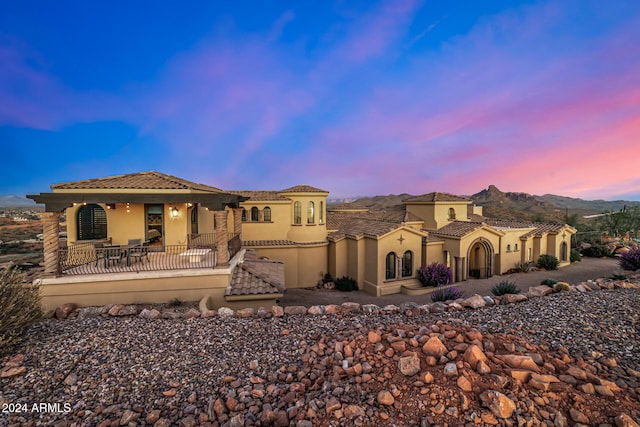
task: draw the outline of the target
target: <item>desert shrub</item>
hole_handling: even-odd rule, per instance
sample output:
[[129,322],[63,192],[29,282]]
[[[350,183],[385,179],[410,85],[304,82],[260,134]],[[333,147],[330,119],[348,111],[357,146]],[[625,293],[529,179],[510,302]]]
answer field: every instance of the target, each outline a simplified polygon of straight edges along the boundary
[[621,267],[625,270],[635,271],[640,269],[640,247],[636,247],[631,249],[627,252],[620,255],[619,263]]
[[453,278],[451,269],[445,265],[440,263],[435,262],[428,265],[424,265],[418,269],[418,278],[423,285],[437,287],[446,285],[452,282]]
[[595,245],[590,247],[589,247],[582,250],[582,255],[589,257],[611,257],[612,255],[610,248],[606,246]]
[[582,258],[582,254],[577,250],[576,249],[572,249],[570,253],[570,262],[580,262]]
[[335,287],[336,289],[341,291],[348,292],[356,290],[358,290],[357,282],[353,278],[346,276],[342,276],[344,277],[337,278],[335,281]]
[[537,271],[533,262],[526,261],[524,262],[517,262],[514,267],[514,268],[509,270],[508,273],[527,273],[533,271]]
[[540,282],[541,285],[545,285],[551,287],[558,283],[558,280],[551,278],[546,278]]
[[610,277],[610,279],[615,280],[625,280],[627,279],[627,275],[621,272],[614,272]]
[[38,287],[24,282],[18,272],[14,269],[6,269],[0,272],[0,353],[12,346],[19,343],[23,338],[25,332],[31,324],[42,316],[42,312]]
[[500,282],[493,287],[490,291],[496,296],[500,296],[506,294],[516,294],[520,293],[520,288],[519,290],[514,282],[510,282],[505,280]]
[[171,300],[165,305],[169,308],[175,308],[179,307],[183,305],[183,300],[182,302],[179,298],[175,298]]
[[558,268],[559,262],[558,258],[552,255],[544,254],[539,257],[537,264],[538,268],[543,268],[546,270],[555,270]]
[[571,290],[571,288],[569,284],[565,282],[557,282],[559,283],[555,284],[553,288],[554,292],[569,291]]
[[454,286],[450,286],[446,287],[440,287],[431,293],[431,298],[433,302],[441,302],[450,300],[454,300],[464,298],[465,294],[462,290]]

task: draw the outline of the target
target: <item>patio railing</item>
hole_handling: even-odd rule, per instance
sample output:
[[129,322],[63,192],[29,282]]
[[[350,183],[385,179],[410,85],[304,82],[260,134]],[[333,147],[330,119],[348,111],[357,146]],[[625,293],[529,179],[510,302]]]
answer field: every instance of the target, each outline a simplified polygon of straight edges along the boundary
[[126,247],[120,248],[96,248],[88,244],[78,244],[59,250],[60,271],[67,275],[104,274],[118,272],[134,272],[202,268],[214,268],[216,264],[215,247],[208,247],[192,248],[187,245],[168,245],[164,247],[142,246],[131,248]]
[[196,234],[192,234],[188,235],[187,244],[190,248],[214,248],[216,244],[215,233],[200,233]]
[[242,241],[240,237],[240,235],[230,234],[229,237],[229,241],[228,245],[229,249],[229,259],[233,258],[237,252],[239,252],[242,246]]

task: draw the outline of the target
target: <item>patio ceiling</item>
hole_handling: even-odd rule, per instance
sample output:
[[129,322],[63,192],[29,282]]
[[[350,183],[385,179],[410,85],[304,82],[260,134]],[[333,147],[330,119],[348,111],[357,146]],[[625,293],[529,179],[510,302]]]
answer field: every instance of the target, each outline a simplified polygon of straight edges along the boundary
[[138,193],[41,193],[38,195],[27,195],[26,197],[33,200],[39,204],[45,204],[45,212],[62,212],[67,208],[73,206],[74,203],[98,203],[111,204],[115,203],[148,204],[161,204],[196,203],[211,210],[224,210],[225,206],[239,207],[240,202],[247,200],[248,198],[236,194],[224,193],[204,194],[192,193],[178,194]]

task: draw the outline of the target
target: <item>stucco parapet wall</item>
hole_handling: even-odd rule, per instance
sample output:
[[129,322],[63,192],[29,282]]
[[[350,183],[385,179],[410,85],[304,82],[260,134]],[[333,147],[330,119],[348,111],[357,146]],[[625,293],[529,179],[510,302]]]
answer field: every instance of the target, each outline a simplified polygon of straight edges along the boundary
[[[413,302],[406,302],[398,306],[394,305],[379,306],[374,304],[361,304],[354,302],[345,302],[339,305],[287,306],[283,307],[276,305],[269,308],[247,308],[236,310],[223,306],[212,309],[207,296],[199,303],[199,309],[192,308],[185,312],[176,312],[170,315],[156,311],[157,315],[149,319],[175,319],[180,318],[189,319],[199,317],[247,317],[266,318],[290,316],[341,315],[351,313],[359,313],[379,315],[410,312],[414,314],[424,314],[451,311],[471,310],[487,306],[504,305],[525,301],[531,298],[543,298],[547,295],[540,295],[539,286],[534,286],[525,294],[509,294],[498,297],[482,297],[474,295],[464,299],[420,305]],[[570,290],[561,292],[595,292],[601,290],[640,289],[640,274],[625,281],[602,279],[591,280],[574,285],[569,285]],[[75,313],[79,318],[104,316],[123,317],[119,310],[113,310],[114,304],[102,307],[89,307],[82,309],[75,309]],[[119,305],[127,316],[136,315],[145,319],[151,310],[133,305]],[[57,316],[58,311],[63,311],[61,306],[52,316]],[[479,304],[480,299],[485,302]]]
[[243,240],[243,246],[248,247],[259,247],[263,248],[268,247],[281,247],[285,246],[290,247],[319,247],[328,245],[329,241],[327,240],[323,241],[309,242],[299,242],[288,240]]

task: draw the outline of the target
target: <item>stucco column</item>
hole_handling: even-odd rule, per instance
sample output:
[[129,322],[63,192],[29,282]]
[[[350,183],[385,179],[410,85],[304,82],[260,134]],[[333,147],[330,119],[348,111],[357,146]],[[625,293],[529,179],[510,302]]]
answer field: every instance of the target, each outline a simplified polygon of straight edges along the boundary
[[216,247],[216,255],[217,261],[216,266],[223,267],[228,266],[229,262],[228,240],[227,211],[214,211]]
[[465,274],[465,257],[454,257],[455,261],[455,267],[454,282],[460,282],[466,280]]
[[44,241],[43,245],[44,251],[44,259],[45,267],[44,276],[55,277],[60,275],[59,258],[59,225],[61,213],[53,212],[46,212],[44,213],[40,213],[39,215],[43,224],[43,237]]
[[243,208],[233,208],[233,212],[234,234],[241,237],[239,237],[241,240],[242,226],[242,216]]

